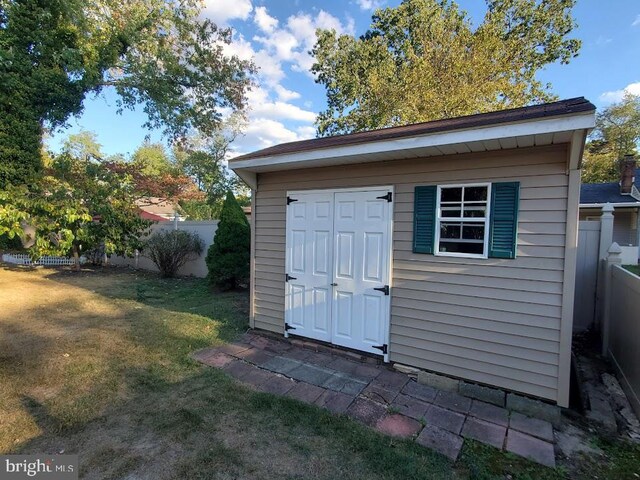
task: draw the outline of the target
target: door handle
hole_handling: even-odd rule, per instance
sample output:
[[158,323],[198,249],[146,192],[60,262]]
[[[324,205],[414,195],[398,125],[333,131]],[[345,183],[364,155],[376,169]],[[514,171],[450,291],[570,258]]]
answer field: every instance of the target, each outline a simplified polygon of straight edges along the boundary
[[389,286],[387,285],[383,286],[385,287],[373,288],[373,289],[381,292],[385,294],[383,295],[389,295]]
[[336,287],[334,286],[338,286],[338,284],[336,283],[332,283],[329,285]]

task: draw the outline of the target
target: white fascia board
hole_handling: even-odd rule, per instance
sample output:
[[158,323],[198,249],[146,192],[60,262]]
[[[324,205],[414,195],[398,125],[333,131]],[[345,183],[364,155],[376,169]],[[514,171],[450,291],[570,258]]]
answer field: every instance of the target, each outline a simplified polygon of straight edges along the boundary
[[263,167],[292,164],[302,164],[306,162],[314,162],[314,166],[330,165],[343,161],[347,158],[353,158],[354,162],[358,162],[354,157],[388,152],[408,150],[439,146],[531,135],[590,129],[595,126],[595,116],[593,112],[542,119],[531,120],[508,124],[504,124],[429,134],[410,137],[378,141],[374,140],[356,145],[349,145],[325,148],[235,161],[231,160],[228,165],[234,170],[246,170],[269,171]]
[[590,203],[592,204],[581,203],[579,204],[580,208],[600,208],[606,205],[610,205],[614,207],[640,207],[640,202],[629,202],[627,203],[622,202],[618,203]]

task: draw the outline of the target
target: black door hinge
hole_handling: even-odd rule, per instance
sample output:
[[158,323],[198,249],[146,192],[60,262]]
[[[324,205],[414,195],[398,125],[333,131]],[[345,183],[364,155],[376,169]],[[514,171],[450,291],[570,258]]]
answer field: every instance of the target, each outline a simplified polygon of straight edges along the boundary
[[290,276],[288,273],[285,276],[285,281],[288,282],[291,280],[295,280],[298,278]]
[[294,330],[297,328],[293,327],[287,323],[285,323],[285,331]]
[[388,202],[392,202],[392,192],[388,192],[386,195],[375,197],[378,199],[388,200],[386,201]]
[[386,285],[383,287],[374,288],[374,290],[380,291],[384,293],[384,294],[388,296],[389,294],[389,287],[390,286]]
[[382,353],[386,355],[388,352],[388,345],[386,344],[384,344],[380,346],[373,346],[373,348],[378,349],[382,351]]
[[299,199],[294,199],[288,196],[287,197],[287,205],[291,204],[293,202],[297,202],[298,200]]

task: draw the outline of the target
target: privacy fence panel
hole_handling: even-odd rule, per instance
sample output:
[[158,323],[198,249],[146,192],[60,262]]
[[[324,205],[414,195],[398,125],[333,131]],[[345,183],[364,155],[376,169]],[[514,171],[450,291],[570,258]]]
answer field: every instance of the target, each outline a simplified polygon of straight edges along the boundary
[[609,354],[618,373],[618,377],[636,414],[640,416],[640,278],[622,267],[613,265],[610,278],[611,283],[610,302]]
[[593,326],[595,318],[596,304],[596,295],[599,259],[600,231],[600,221],[580,221],[579,230],[576,279],[574,309],[574,319],[573,328],[574,332],[581,332]]
[[[214,221],[189,221],[175,222],[171,221],[156,223],[151,228],[151,233],[158,231],[170,231],[176,229],[195,233],[200,237],[204,244],[204,248],[203,252],[197,259],[188,262],[179,270],[179,275],[185,276],[206,277],[207,273],[207,267],[205,261],[206,254],[209,247],[212,243],[218,226],[218,220]],[[110,262],[114,265],[124,265],[149,271],[158,272],[157,268],[142,252],[137,260],[134,258],[126,258],[115,256],[111,257]]]

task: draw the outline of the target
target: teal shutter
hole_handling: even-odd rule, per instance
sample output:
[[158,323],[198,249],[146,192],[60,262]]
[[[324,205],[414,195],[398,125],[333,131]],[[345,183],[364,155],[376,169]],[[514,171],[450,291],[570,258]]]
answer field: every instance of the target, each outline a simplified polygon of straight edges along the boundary
[[492,184],[491,195],[490,229],[489,244],[489,257],[496,258],[510,258],[512,259],[516,257],[517,230],[519,203],[519,182],[501,182]]
[[413,253],[434,254],[434,249],[435,226],[436,216],[436,204],[437,186],[416,186],[414,196],[414,220]]

